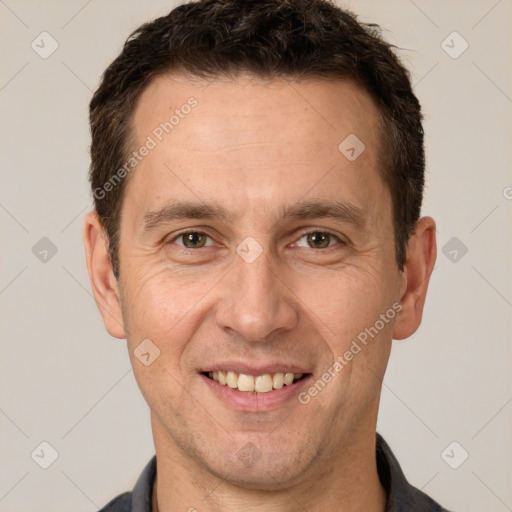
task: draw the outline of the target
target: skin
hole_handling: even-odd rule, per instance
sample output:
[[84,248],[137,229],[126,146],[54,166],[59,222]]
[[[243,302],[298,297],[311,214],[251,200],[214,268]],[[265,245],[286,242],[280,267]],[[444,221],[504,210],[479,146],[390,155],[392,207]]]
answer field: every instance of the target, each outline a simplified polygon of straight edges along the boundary
[[[134,149],[141,146],[152,131],[193,95],[199,103],[139,164],[127,183],[120,232],[120,281],[115,280],[106,247],[106,237],[95,212],[88,213],[83,234],[93,294],[110,335],[127,341],[136,381],[149,405],[157,460],[157,483],[153,492],[160,512],[195,508],[201,511],[286,511],[305,510],[384,511],[385,493],[378,479],[375,455],[375,431],[382,383],[393,339],[403,339],[414,333],[420,324],[428,283],[436,258],[435,223],[429,216],[420,219],[408,244],[406,269],[399,271],[395,260],[391,196],[379,174],[379,112],[373,100],[351,81],[310,79],[299,83],[276,79],[267,81],[247,75],[205,83],[170,74],[152,81],[140,98],[133,117]],[[234,359],[255,362],[287,362],[308,367],[314,383],[360,334],[396,303],[402,309],[307,406],[292,398],[274,411],[238,412],[217,398],[198,372],[214,362]],[[151,231],[143,231],[144,213],[181,201],[221,204],[232,217],[224,219],[186,218],[163,223]],[[329,217],[282,219],[281,212],[301,201],[349,203],[361,212],[361,224]],[[365,152],[350,162],[337,147],[352,132],[365,144]],[[147,337],[159,348],[161,354],[147,367],[136,358],[133,351]],[[251,264],[236,253],[236,248],[246,237],[254,237],[263,251]],[[206,246],[185,250],[177,234],[189,231],[207,233]],[[308,230],[331,234],[325,247],[304,235]],[[256,455],[249,463],[236,452],[249,445]]]

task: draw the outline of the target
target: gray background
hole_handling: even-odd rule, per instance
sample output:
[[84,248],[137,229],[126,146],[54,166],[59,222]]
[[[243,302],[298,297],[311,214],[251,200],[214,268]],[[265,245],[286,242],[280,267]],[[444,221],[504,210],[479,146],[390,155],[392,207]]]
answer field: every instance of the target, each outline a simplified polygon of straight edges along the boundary
[[[2,255],[0,277],[1,336],[0,379],[0,511],[95,511],[118,493],[130,489],[153,452],[148,409],[134,381],[124,341],[112,339],[105,330],[90,291],[81,237],[83,218],[92,205],[87,180],[89,138],[86,107],[104,69],[118,53],[127,35],[142,22],[169,12],[173,1],[40,1],[0,0],[2,58],[0,81],[2,187],[0,193]],[[398,0],[386,2],[355,0],[343,3],[366,20],[383,25],[385,37],[396,44],[412,73],[416,93],[424,106],[428,170],[424,212],[438,220],[439,257],[432,278],[422,327],[412,338],[395,343],[384,385],[378,428],[394,450],[410,481],[452,510],[471,512],[512,510],[512,476],[511,237],[512,201],[511,148],[512,72],[511,0],[452,1]],[[59,456],[47,470],[39,466],[52,462],[52,449],[40,443],[47,441]],[[53,41],[59,46],[50,56]]]

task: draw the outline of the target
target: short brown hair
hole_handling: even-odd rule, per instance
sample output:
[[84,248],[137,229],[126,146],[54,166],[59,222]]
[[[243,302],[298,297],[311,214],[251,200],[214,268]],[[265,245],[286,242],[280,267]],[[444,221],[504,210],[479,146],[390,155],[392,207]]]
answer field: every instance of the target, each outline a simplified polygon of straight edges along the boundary
[[200,78],[210,79],[221,76],[232,77],[241,72],[248,72],[263,78],[346,78],[354,80],[378,103],[381,115],[381,174],[391,194],[397,265],[402,270],[406,259],[407,242],[420,215],[424,183],[424,169],[425,165],[421,107],[412,89],[409,74],[393,51],[393,47],[382,39],[377,26],[359,23],[355,15],[338,7],[328,0],[202,0],[177,6],[167,15],[139,27],[127,40],[120,55],[108,67],[90,103],[90,121],[92,137],[90,179],[96,209],[109,241],[109,251],[115,276],[119,275],[118,253],[120,217],[125,179],[105,193],[104,186],[126,162],[130,144],[131,122],[136,101],[153,77],[170,72],[191,74]]

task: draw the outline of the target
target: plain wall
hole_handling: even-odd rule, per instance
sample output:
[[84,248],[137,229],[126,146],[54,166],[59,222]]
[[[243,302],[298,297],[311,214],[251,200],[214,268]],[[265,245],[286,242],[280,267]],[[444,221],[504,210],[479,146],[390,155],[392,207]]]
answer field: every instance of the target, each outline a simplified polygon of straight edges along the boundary
[[[129,490],[153,452],[148,410],[132,375],[125,342],[108,336],[90,291],[81,236],[83,219],[92,204],[87,179],[89,160],[88,103],[104,69],[115,58],[128,34],[140,24],[170,11],[173,1],[47,1],[11,0],[0,3],[0,34],[2,49],[0,72],[1,166],[0,213],[2,254],[0,277],[1,366],[0,373],[0,511],[94,511],[123,491]],[[424,108],[427,158],[427,185],[423,213],[437,219],[439,251],[420,330],[408,340],[396,342],[384,383],[378,429],[394,450],[409,480],[451,510],[472,512],[512,510],[512,444],[511,263],[512,177],[511,173],[512,51],[512,1],[393,0],[385,2],[354,0],[343,3],[366,21],[380,24],[412,73],[415,90]],[[58,459],[45,471],[30,456],[46,440],[58,453]],[[457,470],[449,466],[443,452],[454,440],[453,466],[466,450],[470,456]],[[58,49],[45,60],[30,46],[35,39],[39,52],[50,50],[52,42],[43,30],[58,42]],[[453,58],[463,47],[464,40],[470,45],[459,57]],[[39,260],[46,249],[47,262]]]

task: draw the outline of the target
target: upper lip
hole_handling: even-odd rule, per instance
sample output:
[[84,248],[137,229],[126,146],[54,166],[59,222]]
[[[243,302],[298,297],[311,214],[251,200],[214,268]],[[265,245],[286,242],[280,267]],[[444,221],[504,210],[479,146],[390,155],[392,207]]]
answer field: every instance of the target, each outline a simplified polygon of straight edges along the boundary
[[286,363],[281,363],[277,362],[264,364],[248,363],[237,361],[228,362],[227,360],[222,362],[212,363],[200,370],[200,373],[218,371],[231,371],[248,375],[259,375],[281,373],[312,373],[305,366]]

